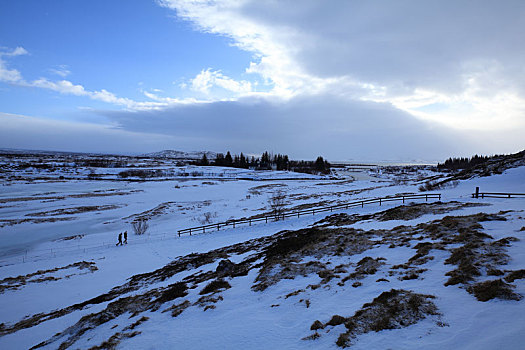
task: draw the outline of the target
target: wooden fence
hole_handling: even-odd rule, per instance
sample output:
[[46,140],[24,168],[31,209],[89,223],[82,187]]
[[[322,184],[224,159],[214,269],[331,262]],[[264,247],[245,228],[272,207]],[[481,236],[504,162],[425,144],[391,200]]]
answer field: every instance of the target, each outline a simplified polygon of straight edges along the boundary
[[316,213],[329,212],[357,207],[364,207],[365,204],[372,204],[379,203],[380,207],[384,203],[394,201],[401,201],[404,203],[409,200],[425,199],[426,202],[430,199],[434,199],[441,200],[441,193],[432,193],[430,194],[418,194],[394,196],[385,197],[361,200],[330,206],[317,207],[309,209],[290,211],[286,211],[278,215],[266,214],[268,215],[256,216],[247,218],[228,220],[229,221],[183,229],[178,231],[179,238],[183,234],[188,233],[192,236],[192,233],[204,233],[212,231],[217,231],[223,228],[231,227],[234,228],[239,225],[246,224],[250,226],[254,223],[259,222],[265,222],[265,223],[282,220],[286,218],[296,217],[298,218],[302,215],[315,215]]
[[473,193],[472,196],[474,198],[484,198],[488,197],[497,198],[506,198],[521,197],[525,197],[525,193],[515,193],[485,192],[476,192],[478,193]]

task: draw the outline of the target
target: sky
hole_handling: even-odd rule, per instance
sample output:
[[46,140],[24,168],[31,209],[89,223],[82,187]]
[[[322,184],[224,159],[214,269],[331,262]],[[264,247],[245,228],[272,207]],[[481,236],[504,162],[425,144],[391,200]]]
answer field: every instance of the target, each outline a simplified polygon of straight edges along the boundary
[[167,149],[258,154],[267,151],[287,154],[296,159],[315,159],[319,154],[330,160],[419,161],[440,161],[452,156],[511,153],[525,149],[525,1],[409,0],[299,1],[215,0],[75,0],[0,0],[0,147],[6,148],[137,154]]

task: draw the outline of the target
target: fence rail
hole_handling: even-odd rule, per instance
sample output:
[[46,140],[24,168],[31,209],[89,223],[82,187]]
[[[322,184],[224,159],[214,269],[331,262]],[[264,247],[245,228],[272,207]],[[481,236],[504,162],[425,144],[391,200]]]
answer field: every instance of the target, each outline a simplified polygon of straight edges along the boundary
[[479,192],[477,193],[473,193],[472,196],[474,198],[484,198],[488,197],[497,198],[504,198],[521,197],[525,197],[525,193],[514,193],[494,192]]
[[183,234],[189,233],[190,236],[193,233],[204,233],[214,231],[218,231],[222,228],[230,227],[234,228],[239,225],[246,224],[250,226],[254,223],[263,221],[266,223],[274,221],[282,220],[286,218],[295,217],[299,218],[302,215],[310,214],[315,215],[316,213],[329,212],[356,207],[364,207],[365,204],[370,204],[379,203],[380,207],[384,203],[394,201],[402,201],[404,204],[406,200],[423,199],[426,201],[433,199],[441,200],[441,193],[431,193],[429,194],[420,194],[393,196],[360,200],[331,206],[327,206],[301,210],[289,211],[276,215],[272,215],[256,216],[248,218],[230,220],[218,223],[205,225],[178,230],[179,237]]

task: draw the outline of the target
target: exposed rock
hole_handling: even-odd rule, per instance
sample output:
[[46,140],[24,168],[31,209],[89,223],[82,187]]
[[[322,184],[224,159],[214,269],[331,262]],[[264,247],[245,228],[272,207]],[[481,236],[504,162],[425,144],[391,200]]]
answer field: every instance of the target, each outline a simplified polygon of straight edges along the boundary
[[217,272],[218,277],[224,277],[228,276],[232,277],[248,275],[246,274],[249,272],[249,268],[248,270],[245,265],[237,264],[236,264],[232,262],[228,259],[224,259],[220,261],[216,269],[216,274]]

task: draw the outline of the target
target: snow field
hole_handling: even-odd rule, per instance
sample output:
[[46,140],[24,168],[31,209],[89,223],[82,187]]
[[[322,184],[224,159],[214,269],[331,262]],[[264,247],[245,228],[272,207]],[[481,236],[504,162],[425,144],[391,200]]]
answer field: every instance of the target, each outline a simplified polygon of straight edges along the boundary
[[[248,181],[221,182],[216,185],[203,185],[201,181],[118,184],[108,183],[57,184],[13,185],[20,190],[2,194],[2,198],[29,196],[39,192],[84,193],[97,189],[142,190],[129,195],[111,197],[79,198],[43,203],[32,201],[17,203],[15,208],[0,208],[0,212],[7,218],[16,218],[26,213],[82,205],[114,204],[127,206],[94,215],[87,213],[72,221],[41,224],[28,223],[4,227],[1,234],[9,243],[4,249],[33,241],[34,259],[24,259],[23,254],[4,256],[0,268],[0,279],[67,265],[82,260],[96,262],[96,272],[60,270],[52,275],[61,280],[28,284],[17,290],[7,290],[0,294],[1,323],[11,324],[37,312],[47,312],[92,298],[126,282],[129,277],[161,267],[180,256],[195,252],[203,252],[279,232],[307,227],[329,214],[323,214],[191,236],[173,237],[177,229],[200,224],[195,219],[207,211],[217,211],[216,221],[257,213],[266,204],[268,187],[261,194],[246,197],[250,189],[259,185],[282,183],[278,181],[259,183]],[[151,348],[218,349],[231,348],[282,349],[335,348],[336,337],[345,330],[343,324],[330,330],[320,330],[321,337],[313,341],[300,340],[311,333],[310,326],[316,319],[326,323],[335,314],[349,316],[383,292],[395,288],[436,295],[435,302],[447,327],[437,327],[434,320],[428,319],[406,328],[363,334],[352,345],[352,349],[436,349],[453,348],[470,349],[519,348],[524,339],[525,303],[497,299],[481,303],[459,286],[443,286],[452,265],[443,265],[450,252],[432,250],[433,259],[422,267],[429,269],[419,279],[403,281],[387,274],[388,266],[405,263],[415,252],[413,248],[399,247],[391,249],[383,245],[350,257],[329,259],[333,267],[340,263],[356,263],[364,257],[384,257],[386,264],[377,273],[362,280],[362,286],[353,289],[349,280],[343,288],[333,283],[315,290],[304,288],[321,280],[316,274],[281,281],[260,293],[251,290],[257,271],[253,270],[246,276],[227,279],[233,287],[220,293],[224,299],[208,310],[192,306],[175,318],[161,311],[172,304],[166,304],[157,312],[147,312],[136,317],[148,316],[149,320],[136,328],[143,333],[121,342],[121,348]],[[506,248],[511,259],[505,270],[525,269],[525,237],[520,228],[525,226],[525,199],[472,199],[470,195],[478,185],[483,191],[525,192],[525,168],[509,169],[501,175],[463,181],[456,187],[441,190],[443,201],[479,202],[491,206],[471,207],[444,214],[427,214],[411,221],[359,222],[351,227],[362,229],[390,229],[399,225],[415,225],[451,215],[468,215],[480,212],[495,213],[504,210],[514,210],[506,215],[509,221],[482,222],[484,231],[497,239],[514,235],[521,240]],[[418,192],[415,183],[371,189],[361,193],[337,196],[337,192],[362,189],[391,184],[359,181],[339,185],[317,180],[286,181],[290,194],[317,195],[321,197],[298,200],[293,205],[329,200],[351,200],[407,192]],[[102,303],[0,338],[0,348],[28,348],[73,325],[84,315],[102,310],[108,303]],[[170,200],[181,203],[184,208],[151,219],[150,234],[138,237],[129,231],[128,246],[115,247],[117,233],[124,230],[122,218],[151,209]],[[130,322],[125,314],[82,337],[73,347],[85,348],[102,342]],[[198,270],[215,270],[217,262],[174,276],[168,280],[144,288],[169,285]],[[371,213],[400,205],[400,202],[381,207],[373,206],[340,211],[350,213]],[[185,299],[195,302],[203,285],[189,291],[189,296],[173,301],[176,305]],[[85,233],[84,237],[78,241],[49,241],[76,233]],[[515,280],[516,292],[525,295],[525,280]],[[37,254],[39,250],[55,249],[55,255]],[[306,291],[288,298],[284,297],[300,288]],[[241,262],[245,255],[230,257],[233,262]],[[80,244],[94,247],[84,252]],[[108,246],[96,246],[101,241],[108,241]],[[210,201],[209,205],[197,206],[204,201]],[[390,282],[375,282],[382,277]],[[311,301],[309,308],[301,299]],[[35,232],[44,237],[35,238]]]

